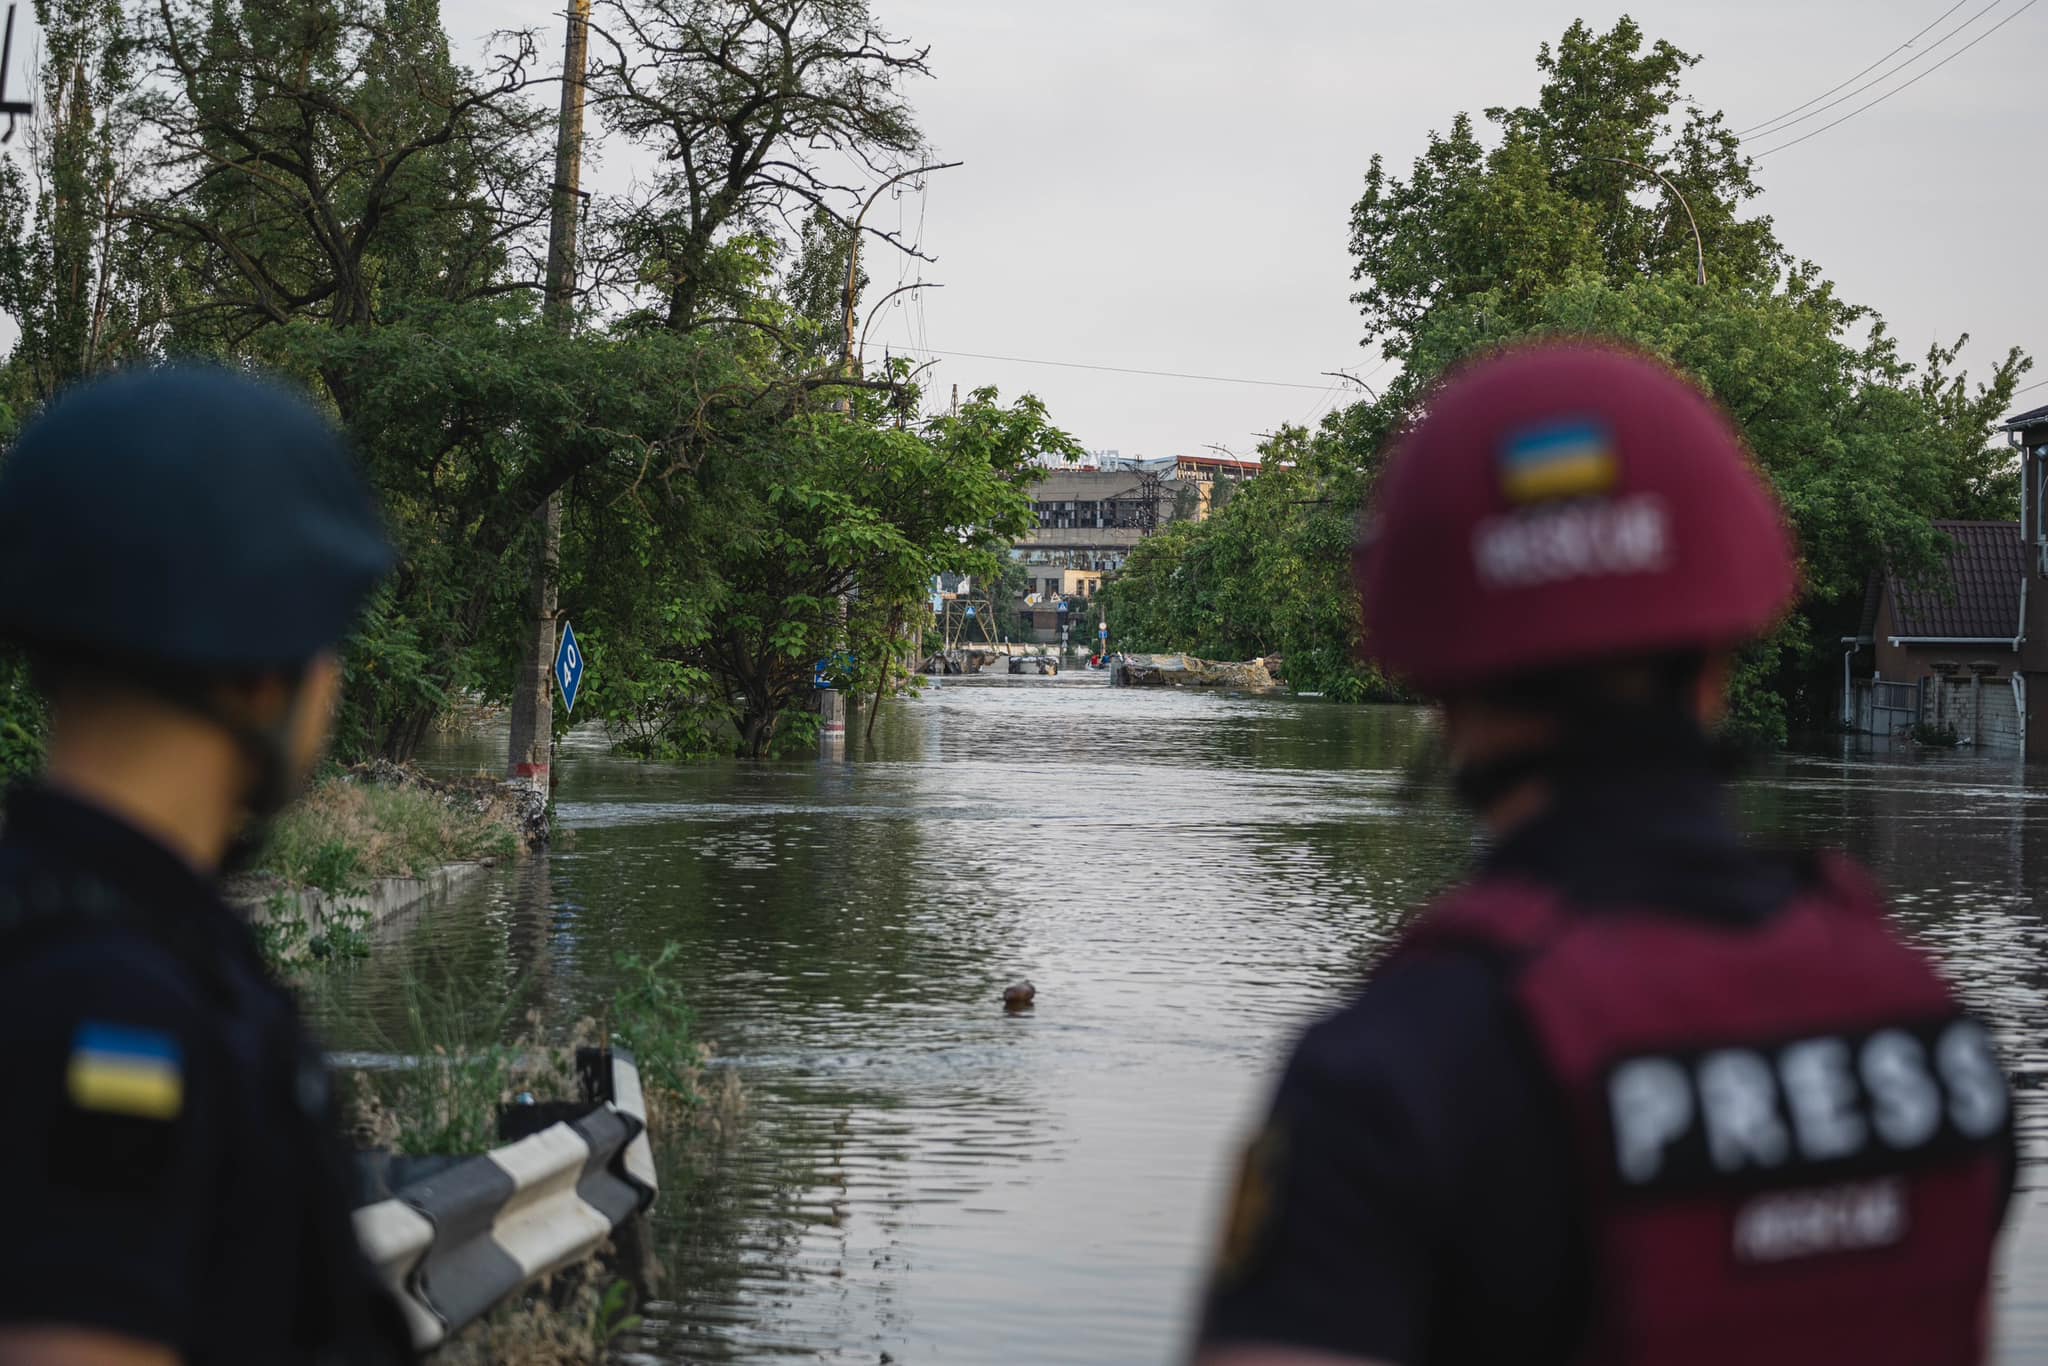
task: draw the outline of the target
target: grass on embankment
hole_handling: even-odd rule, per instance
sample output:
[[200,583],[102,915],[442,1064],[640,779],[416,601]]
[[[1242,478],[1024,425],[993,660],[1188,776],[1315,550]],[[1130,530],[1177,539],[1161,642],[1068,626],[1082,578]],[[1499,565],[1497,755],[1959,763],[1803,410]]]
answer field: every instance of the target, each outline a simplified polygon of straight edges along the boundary
[[325,777],[277,819],[254,871],[274,876],[289,885],[345,893],[375,879],[396,876],[419,877],[444,864],[511,857],[520,841],[503,799],[487,784],[430,784],[414,777],[397,783],[369,780],[353,769]]
[[[435,781],[412,771],[384,764],[329,773],[277,819],[252,870],[229,884],[230,896],[267,907],[252,921],[259,949],[280,977],[292,975],[311,963],[333,964],[361,959],[369,953],[370,912],[354,900],[382,877],[421,877],[446,864],[510,858],[521,846],[516,799],[493,779]],[[310,889],[328,894],[328,910],[318,925],[310,924],[300,894]]]

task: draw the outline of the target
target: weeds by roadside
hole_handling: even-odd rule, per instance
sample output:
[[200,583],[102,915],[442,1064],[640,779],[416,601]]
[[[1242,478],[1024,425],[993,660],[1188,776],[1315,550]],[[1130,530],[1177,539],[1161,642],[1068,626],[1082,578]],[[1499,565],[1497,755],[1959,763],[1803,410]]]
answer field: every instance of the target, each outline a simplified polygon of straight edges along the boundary
[[712,1048],[694,1037],[692,1013],[670,969],[681,949],[671,942],[651,959],[624,953],[615,959],[619,982],[604,1018],[583,1017],[564,1034],[551,1038],[539,1008],[518,1009],[525,992],[453,981],[434,988],[414,976],[404,978],[404,1024],[395,1036],[376,1040],[379,1049],[404,1059],[406,1065],[377,1073],[357,1072],[351,1077],[352,1125],[358,1144],[413,1156],[452,1155],[485,1151],[496,1144],[497,1112],[525,1092],[544,1099],[572,1096],[576,1090],[575,1050],[604,1042],[631,1051],[640,1074],[650,1131],[657,1143],[694,1136],[720,1138],[745,1115],[745,1093],[735,1070],[714,1066]]
[[432,786],[397,771],[399,779],[367,781],[368,775],[347,771],[320,782],[277,819],[257,868],[293,885],[333,892],[355,891],[372,879],[393,876],[419,876],[445,863],[508,858],[518,849],[518,837],[491,788],[459,785]]
[[[480,1153],[496,1146],[499,1113],[528,1093],[541,1100],[572,1098],[578,1091],[576,1049],[604,1042],[632,1051],[640,1072],[648,1124],[665,1200],[681,1200],[710,1152],[737,1133],[747,1101],[736,1070],[714,1066],[710,1047],[694,1036],[694,1020],[676,976],[680,948],[672,942],[650,958],[624,953],[615,958],[616,987],[601,1019],[585,1017],[564,1033],[550,1030],[524,989],[481,978],[452,979],[433,986],[410,974],[403,979],[403,1024],[374,1045],[396,1055],[400,1065],[381,1072],[356,1071],[341,1090],[355,1145],[412,1156],[453,1156]],[[466,1329],[432,1356],[438,1366],[578,1366],[607,1359],[621,1336],[638,1328],[633,1285],[616,1277],[603,1253],[538,1282]],[[650,1289],[660,1283],[659,1266],[650,1262],[632,1273]]]
[[615,1339],[638,1328],[641,1320],[633,1311],[633,1292],[629,1282],[611,1277],[605,1269],[610,1251],[609,1243],[587,1262],[547,1277],[463,1331],[434,1354],[435,1366],[582,1366],[602,1359]]
[[309,963],[336,964],[367,958],[370,948],[368,912],[357,905],[331,904],[318,933],[312,931],[299,907],[296,895],[281,889],[267,897],[265,919],[250,922],[257,946],[273,974],[281,978]]
[[[253,926],[259,947],[274,973],[284,977],[312,965],[335,965],[368,957],[370,914],[348,900],[366,893],[376,878],[420,875],[448,863],[497,860],[515,854],[520,845],[518,807],[492,779],[437,783],[406,769],[386,765],[335,772],[322,779],[276,821],[254,871],[239,881],[236,892],[262,898],[267,914]],[[300,897],[309,890],[325,894],[327,903],[317,932],[307,921]]]
[[632,1053],[639,1071],[648,1112],[649,1129],[658,1142],[662,1137],[701,1133],[717,1136],[744,1114],[744,1095],[736,1071],[712,1066],[712,1048],[694,1037],[694,1016],[671,969],[682,948],[671,940],[651,959],[624,952],[613,959],[618,979],[609,1023],[612,1040]]

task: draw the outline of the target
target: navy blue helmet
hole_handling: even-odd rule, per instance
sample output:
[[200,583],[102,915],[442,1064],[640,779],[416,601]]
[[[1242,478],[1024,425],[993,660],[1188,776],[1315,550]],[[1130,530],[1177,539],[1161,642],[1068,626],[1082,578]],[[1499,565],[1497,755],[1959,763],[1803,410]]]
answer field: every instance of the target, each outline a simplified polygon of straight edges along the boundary
[[0,635],[39,647],[200,672],[245,673],[298,668],[340,639],[395,558],[372,497],[332,424],[310,402],[278,385],[222,368],[176,365],[130,371],[82,384],[47,405],[0,462]]

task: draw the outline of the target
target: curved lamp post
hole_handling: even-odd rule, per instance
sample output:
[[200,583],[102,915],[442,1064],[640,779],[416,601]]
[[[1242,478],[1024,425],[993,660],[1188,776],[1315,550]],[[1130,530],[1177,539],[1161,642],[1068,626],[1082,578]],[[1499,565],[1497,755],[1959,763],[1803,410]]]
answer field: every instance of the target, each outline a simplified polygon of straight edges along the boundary
[[1624,158],[1612,156],[1596,156],[1588,159],[1620,164],[1655,177],[1678,202],[1686,215],[1695,240],[1697,264],[1697,282],[1703,287],[1706,283],[1703,241],[1689,203],[1675,185],[1661,172],[1652,167]]

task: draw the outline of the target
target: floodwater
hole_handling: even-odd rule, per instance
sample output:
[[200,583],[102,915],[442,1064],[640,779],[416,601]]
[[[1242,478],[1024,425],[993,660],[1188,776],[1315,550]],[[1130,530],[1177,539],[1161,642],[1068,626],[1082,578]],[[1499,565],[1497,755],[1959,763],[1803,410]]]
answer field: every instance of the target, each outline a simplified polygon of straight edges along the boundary
[[[1086,673],[1053,679],[957,679],[883,709],[872,744],[855,735],[848,760],[665,767],[610,758],[596,740],[574,735],[560,762],[559,814],[572,836],[550,857],[496,873],[397,928],[386,953],[322,980],[313,1006],[335,1047],[374,1047],[391,1036],[407,973],[539,1008],[551,1028],[604,1008],[620,951],[651,955],[670,939],[702,1033],[743,1076],[750,1108],[734,1139],[704,1151],[655,1212],[667,1279],[623,1355],[647,1362],[1153,1363],[1181,1350],[1234,1146],[1262,1107],[1276,1057],[1302,1023],[1344,997],[1410,906],[1457,874],[1474,838],[1438,786],[1404,777],[1429,725],[1419,711],[1107,687]],[[2048,1363],[2048,962],[2048,918],[2033,894],[2048,875],[2048,773],[1970,754],[1867,753],[1783,757],[1739,792],[1745,821],[1759,833],[1850,848],[1894,887],[1901,913],[1994,1023],[2023,1088],[2021,1120],[2031,1154],[2000,1274],[2000,1361]],[[469,770],[496,762],[502,741],[447,743],[434,761]],[[1037,984],[1036,1010],[1007,1017],[1000,992],[1019,977]]]

